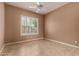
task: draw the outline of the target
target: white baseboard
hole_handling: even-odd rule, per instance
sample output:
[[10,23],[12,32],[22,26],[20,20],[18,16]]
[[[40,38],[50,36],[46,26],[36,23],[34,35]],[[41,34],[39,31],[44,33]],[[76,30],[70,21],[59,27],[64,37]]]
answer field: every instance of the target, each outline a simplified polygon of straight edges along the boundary
[[43,38],[34,38],[36,39],[31,39],[19,41],[9,43],[5,43],[5,45],[9,45],[18,43],[27,42],[35,40],[45,39]]
[[78,46],[71,44],[62,42],[55,40],[47,38],[44,39],[51,41],[62,44],[68,46],[76,48],[79,48],[79,46]]
[[5,45],[9,45],[19,43],[32,41],[37,40],[43,39],[51,41],[62,44],[70,47],[79,48],[79,46],[73,45],[68,43],[62,42],[55,40],[47,38],[35,38],[37,39],[32,39],[20,41],[8,43],[5,43],[5,44],[0,51],[0,53],[1,53]]
[[0,54],[1,54],[3,50],[5,45],[4,44],[0,50]]

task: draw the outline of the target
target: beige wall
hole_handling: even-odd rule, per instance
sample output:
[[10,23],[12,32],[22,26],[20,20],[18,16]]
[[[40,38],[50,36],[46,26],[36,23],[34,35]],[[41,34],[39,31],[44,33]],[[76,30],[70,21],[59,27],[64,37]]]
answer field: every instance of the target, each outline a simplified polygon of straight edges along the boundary
[[0,3],[0,50],[3,45],[4,39],[4,4],[2,3]]
[[[5,42],[12,42],[22,40],[30,40],[32,37],[32,39],[36,38],[40,38],[43,37],[43,16],[41,15],[36,14],[32,12],[25,10],[12,6],[5,4]],[[21,17],[20,16],[23,15],[35,17],[38,17],[39,21],[39,34],[37,35],[25,36],[21,36],[20,33],[20,23]]]
[[[45,15],[45,19],[44,16],[36,14],[32,12],[27,11],[13,6],[7,5],[5,5],[5,42],[12,42],[22,40],[30,40],[32,37],[32,39],[35,38],[39,38],[44,36],[44,37],[53,39],[54,40],[55,40],[68,43],[73,44],[74,44],[74,41],[79,41],[78,38],[79,40],[79,3],[70,3],[60,8],[56,9],[56,10],[49,13]],[[24,15],[28,16],[37,17],[39,18],[39,35],[26,36],[22,37],[20,35],[20,15]],[[45,24],[45,28],[44,26]]]
[[49,13],[45,16],[45,36],[46,38],[50,38],[50,39],[59,41],[68,43],[73,44],[74,44],[74,41],[79,41],[79,3],[70,3],[60,8],[56,9],[56,10]]

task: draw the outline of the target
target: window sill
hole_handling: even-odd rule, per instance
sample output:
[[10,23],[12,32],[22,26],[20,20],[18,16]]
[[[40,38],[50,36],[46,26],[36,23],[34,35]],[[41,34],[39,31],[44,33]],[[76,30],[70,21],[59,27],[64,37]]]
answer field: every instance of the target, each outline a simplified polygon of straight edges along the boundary
[[30,33],[28,34],[21,34],[21,36],[25,36],[28,35],[26,36],[31,35],[38,35],[40,33]]

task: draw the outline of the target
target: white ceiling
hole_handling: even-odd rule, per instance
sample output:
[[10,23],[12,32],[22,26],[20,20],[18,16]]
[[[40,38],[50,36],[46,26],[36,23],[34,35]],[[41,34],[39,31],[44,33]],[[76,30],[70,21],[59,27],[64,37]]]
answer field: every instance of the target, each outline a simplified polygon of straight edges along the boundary
[[[55,10],[55,9],[60,7],[68,3],[69,2],[40,2],[44,7],[40,10],[39,14],[46,14],[51,11]],[[29,7],[29,6],[34,5],[37,3],[35,2],[7,2],[5,3],[11,5],[21,8],[34,12],[36,12],[36,9],[30,8]]]

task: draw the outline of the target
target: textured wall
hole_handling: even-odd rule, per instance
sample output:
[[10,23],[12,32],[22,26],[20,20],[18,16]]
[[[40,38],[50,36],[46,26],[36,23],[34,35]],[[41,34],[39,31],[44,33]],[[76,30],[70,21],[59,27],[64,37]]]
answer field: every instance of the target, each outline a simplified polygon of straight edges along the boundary
[[68,43],[73,44],[74,44],[74,41],[79,41],[79,3],[70,3],[60,8],[56,9],[56,10],[49,13],[45,16],[45,37],[47,38],[51,38],[51,39],[59,41]]
[[[32,37],[32,39],[37,38],[43,37],[43,16],[38,14],[36,14],[32,12],[25,10],[12,6],[5,4],[5,42],[12,42],[22,40],[28,40],[29,38],[29,41]],[[37,17],[39,20],[39,34],[37,35],[25,36],[21,36],[20,33],[20,26],[21,16],[20,18],[21,15],[32,16],[33,17]]]
[[2,48],[4,41],[4,4],[2,3],[0,3],[0,50]]

